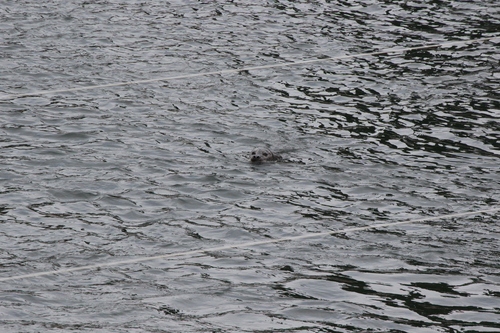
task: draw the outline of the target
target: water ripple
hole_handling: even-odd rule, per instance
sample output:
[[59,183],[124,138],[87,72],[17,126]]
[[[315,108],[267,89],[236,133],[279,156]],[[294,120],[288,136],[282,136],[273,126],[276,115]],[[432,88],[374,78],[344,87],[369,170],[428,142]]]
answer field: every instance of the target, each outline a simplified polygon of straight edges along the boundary
[[[500,143],[497,41],[315,63],[169,81],[22,97],[0,101],[0,243],[0,275],[4,277],[254,241],[488,208],[498,205]],[[498,329],[498,214],[489,214],[336,235],[313,240],[262,245],[161,260],[4,282],[0,299],[1,325],[5,332],[57,330],[203,332],[256,332],[260,331],[341,332],[376,330],[424,332]],[[130,1],[42,3],[36,2],[9,3],[0,10],[0,24],[6,35],[1,46],[2,94],[16,94],[130,81],[337,56],[492,36],[500,30],[496,1],[426,3],[359,1],[315,2],[136,2]],[[248,152],[255,146],[267,146],[284,157],[282,163],[248,164]]]

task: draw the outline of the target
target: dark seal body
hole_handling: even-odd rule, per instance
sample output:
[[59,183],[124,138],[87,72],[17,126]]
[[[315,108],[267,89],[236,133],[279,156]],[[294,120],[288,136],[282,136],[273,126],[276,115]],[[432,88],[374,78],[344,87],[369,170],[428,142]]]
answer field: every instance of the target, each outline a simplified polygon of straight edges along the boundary
[[264,148],[255,148],[250,154],[250,161],[254,163],[260,163],[268,161],[275,161],[281,159],[281,157],[280,156],[275,154],[268,149]]

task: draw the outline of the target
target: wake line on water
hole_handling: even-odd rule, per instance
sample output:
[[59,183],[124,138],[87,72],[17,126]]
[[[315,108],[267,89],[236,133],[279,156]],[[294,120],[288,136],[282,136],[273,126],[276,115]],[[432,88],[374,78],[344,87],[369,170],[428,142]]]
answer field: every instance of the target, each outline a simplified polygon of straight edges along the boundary
[[233,244],[217,247],[192,250],[190,251],[171,253],[153,256],[135,258],[105,263],[95,264],[62,269],[50,271],[38,272],[8,277],[0,278],[0,282],[45,276],[73,272],[102,268],[112,266],[124,265],[162,259],[187,256],[231,249],[250,247],[258,245],[268,244],[305,239],[336,234],[359,231],[378,228],[389,227],[398,225],[452,218],[495,212],[500,210],[500,207],[468,212],[450,214],[396,222],[382,223],[366,226],[349,228],[317,233],[312,233],[275,239],[270,239],[237,244]]
[[48,90],[17,94],[9,94],[0,96],[0,100],[13,99],[22,97],[44,95],[48,94],[61,93],[86,90],[111,87],[154,82],[190,78],[213,75],[219,75],[254,70],[292,66],[321,62],[354,58],[358,58],[377,55],[382,55],[392,53],[400,53],[410,51],[428,49],[453,46],[477,42],[483,42],[494,39],[500,38],[500,36],[495,36],[476,39],[460,41],[456,41],[412,47],[404,48],[392,48],[379,51],[325,58],[305,60],[293,62],[253,66],[240,68],[189,74],[150,79],[138,80],[106,84],[62,89]]

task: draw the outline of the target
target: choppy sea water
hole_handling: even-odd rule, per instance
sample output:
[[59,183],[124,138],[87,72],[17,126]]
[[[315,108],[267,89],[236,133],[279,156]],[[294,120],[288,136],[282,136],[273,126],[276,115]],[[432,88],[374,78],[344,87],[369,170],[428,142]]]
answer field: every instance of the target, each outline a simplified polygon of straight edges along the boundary
[[[500,66],[499,39],[471,44],[229,74],[2,99],[0,105],[0,278],[235,244],[499,207],[500,188]],[[3,332],[81,331],[109,332],[492,332],[500,330],[499,213],[489,213],[249,247],[0,282],[0,324]],[[368,1],[146,1],[2,1],[0,8],[0,95],[28,93],[321,58],[495,36],[500,30],[497,1],[394,2]],[[267,147],[284,156],[281,162],[254,165],[247,161],[252,147]]]

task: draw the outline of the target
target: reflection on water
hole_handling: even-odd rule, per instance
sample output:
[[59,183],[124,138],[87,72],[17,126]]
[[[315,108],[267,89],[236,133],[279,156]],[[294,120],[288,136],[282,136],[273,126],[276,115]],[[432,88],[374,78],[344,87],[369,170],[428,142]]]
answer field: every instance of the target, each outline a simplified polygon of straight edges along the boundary
[[[0,273],[3,277],[274,238],[496,207],[499,194],[499,84],[497,40],[441,48],[215,76],[0,100],[0,241]],[[498,213],[479,215],[225,251],[4,282],[0,296],[0,322],[5,332],[58,330],[195,332],[274,331],[306,332],[395,331],[427,332],[498,331]],[[96,2],[53,4],[26,1],[7,4],[0,14],[6,38],[2,50],[2,94],[10,94],[136,80],[366,52],[376,50],[493,36],[499,29],[496,1],[439,3],[355,1],[254,3],[210,2]],[[282,155],[284,161],[255,165],[247,161],[253,147],[269,147]]]

